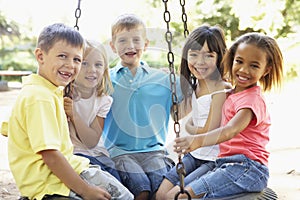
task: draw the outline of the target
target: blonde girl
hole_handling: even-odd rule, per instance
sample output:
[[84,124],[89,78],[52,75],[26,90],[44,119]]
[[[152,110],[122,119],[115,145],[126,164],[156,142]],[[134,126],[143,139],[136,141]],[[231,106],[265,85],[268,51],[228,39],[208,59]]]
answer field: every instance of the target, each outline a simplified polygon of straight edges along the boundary
[[108,60],[105,48],[98,42],[90,40],[86,40],[86,49],[84,53],[82,65],[80,72],[73,85],[72,98],[66,97],[64,103],[65,111],[69,119],[69,126],[71,139],[74,145],[74,154],[89,158],[91,165],[99,165],[103,170],[107,171],[120,180],[119,174],[115,168],[114,162],[110,159],[108,151],[105,148],[101,139],[102,132],[106,116],[110,108],[113,101],[112,97],[110,95],[113,90],[109,74]]

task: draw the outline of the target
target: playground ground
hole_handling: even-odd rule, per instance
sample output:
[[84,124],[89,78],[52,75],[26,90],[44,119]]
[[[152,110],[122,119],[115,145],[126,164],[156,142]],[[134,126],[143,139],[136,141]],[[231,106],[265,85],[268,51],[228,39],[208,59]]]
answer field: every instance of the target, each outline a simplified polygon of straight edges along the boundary
[[[299,130],[299,117],[297,117],[300,112],[300,95],[299,97],[300,79],[286,83],[281,92],[275,92],[266,94],[266,97],[272,118],[272,125],[270,135],[270,142],[268,146],[269,151],[271,152],[269,162],[270,173],[269,186],[271,188],[276,192],[280,200],[298,200],[300,197],[300,162],[299,157],[300,153]],[[19,198],[19,193],[15,185],[15,183],[9,168],[7,158],[7,138],[0,135],[0,200],[15,200]],[[12,106],[19,91],[19,88],[13,88],[8,91],[0,91],[0,123],[7,119]],[[172,147],[172,142],[173,136],[170,132],[169,143],[170,150]]]

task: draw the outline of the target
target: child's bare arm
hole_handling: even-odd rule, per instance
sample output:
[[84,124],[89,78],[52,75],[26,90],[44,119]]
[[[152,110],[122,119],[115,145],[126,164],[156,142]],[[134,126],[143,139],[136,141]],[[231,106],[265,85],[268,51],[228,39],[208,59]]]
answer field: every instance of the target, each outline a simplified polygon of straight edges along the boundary
[[200,147],[213,145],[215,144],[219,144],[228,140],[229,140],[246,128],[250,122],[254,115],[251,109],[246,109],[246,108],[238,111],[236,115],[223,127],[218,128],[208,132],[204,134],[193,135],[189,135],[184,137],[179,138],[175,138],[175,140],[174,151],[180,154],[185,153],[187,153],[196,149]]
[[72,99],[68,97],[64,97],[64,108],[66,113],[69,120],[73,125],[76,131],[77,135],[83,144],[85,144],[87,148],[91,148],[95,147],[98,143],[101,136],[104,124],[104,118],[98,117],[97,116],[89,127],[84,120],[82,118],[79,113],[78,114],[74,108],[73,110],[73,101]]
[[41,155],[45,163],[49,168],[63,183],[77,194],[83,197],[83,199],[101,199],[106,200],[111,198],[110,194],[106,191],[99,187],[93,186],[88,184],[78,175],[60,152],[56,150],[45,150],[40,152]]

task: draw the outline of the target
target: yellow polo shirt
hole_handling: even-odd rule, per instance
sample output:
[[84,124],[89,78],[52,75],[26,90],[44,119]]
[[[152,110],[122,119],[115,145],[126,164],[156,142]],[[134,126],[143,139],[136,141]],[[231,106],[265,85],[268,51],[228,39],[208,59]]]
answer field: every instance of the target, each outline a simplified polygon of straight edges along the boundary
[[47,80],[37,74],[33,74],[23,78],[23,86],[13,108],[8,124],[8,156],[10,168],[22,196],[27,196],[31,198],[41,199],[46,194],[59,194],[68,196],[70,191],[49,169],[38,152],[49,149],[54,149],[60,151],[78,174],[89,167],[89,160],[85,158],[73,155],[73,146],[69,136],[68,124],[63,105],[63,88],[57,87]]

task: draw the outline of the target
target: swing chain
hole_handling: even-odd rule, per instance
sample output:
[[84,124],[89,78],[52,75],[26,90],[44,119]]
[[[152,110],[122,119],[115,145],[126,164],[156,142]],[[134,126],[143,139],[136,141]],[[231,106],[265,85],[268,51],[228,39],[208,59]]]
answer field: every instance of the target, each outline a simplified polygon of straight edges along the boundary
[[187,26],[187,15],[185,11],[185,0],[180,0],[180,4],[182,8],[182,19],[184,26],[184,33],[185,39],[189,34],[189,32]]
[[[167,55],[169,65],[170,77],[170,83],[172,95],[172,108],[171,113],[173,117],[174,121],[174,131],[176,134],[176,138],[180,137],[179,136],[180,130],[180,126],[178,112],[178,98],[176,94],[176,77],[174,67],[174,54],[172,51],[172,41],[173,37],[171,32],[170,29],[170,24],[171,18],[170,13],[168,10],[168,5],[167,7],[168,0],[162,0],[164,4],[165,10],[163,16],[167,26],[167,30],[165,34],[165,38],[168,45],[168,49],[169,51]],[[192,199],[189,193],[185,190],[184,189],[184,178],[186,174],[183,162],[182,163],[181,155],[178,155],[178,162],[176,166],[176,171],[180,179],[180,191],[175,195],[174,199],[178,199],[179,195],[185,193],[188,197],[188,199]],[[184,14],[182,18],[185,22],[185,27],[186,25],[186,16],[185,11]],[[184,8],[185,2],[181,3],[184,12],[184,9]],[[185,30],[187,30],[186,26]],[[186,31],[185,32],[186,35]]]
[[[81,15],[81,11],[80,6],[81,0],[78,0],[78,5],[75,11],[75,14],[76,22],[74,27],[78,32],[79,30],[78,22]],[[68,84],[65,88],[64,93],[64,97],[68,97],[72,98],[73,82],[75,81],[72,81],[72,82]]]
[[75,11],[75,15],[76,21],[74,28],[76,28],[79,32],[79,29],[78,22],[81,15],[81,10],[80,6],[81,0],[78,0],[78,5]]

